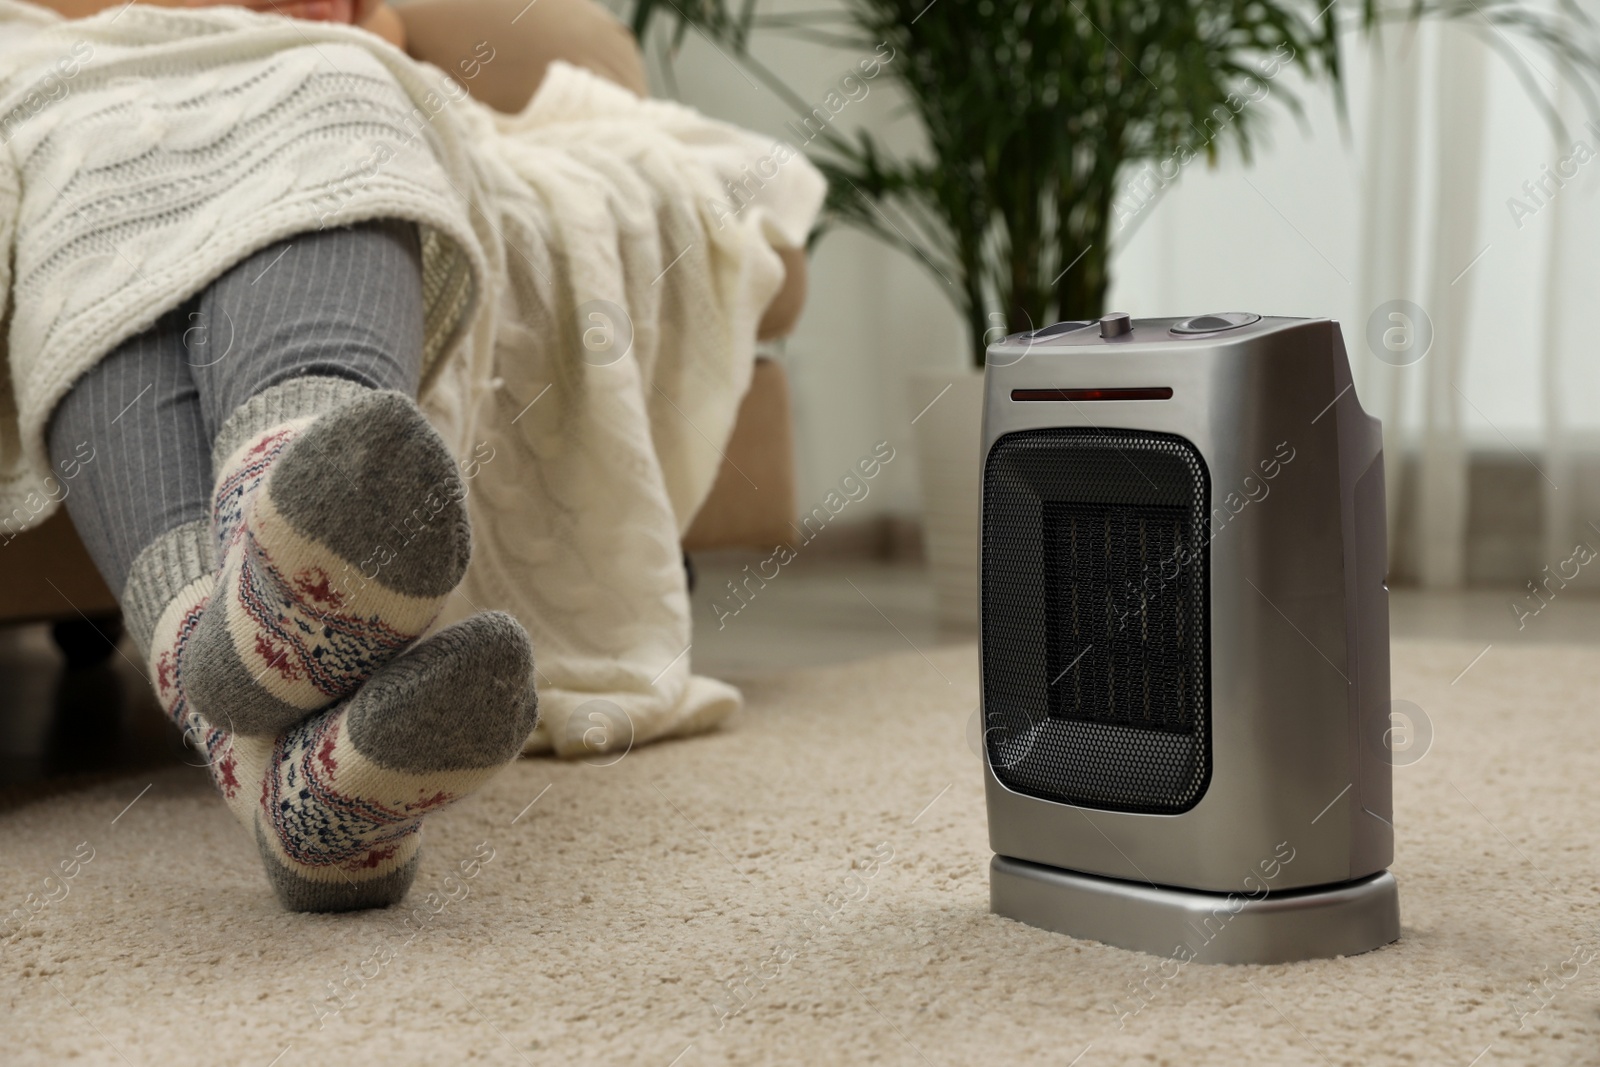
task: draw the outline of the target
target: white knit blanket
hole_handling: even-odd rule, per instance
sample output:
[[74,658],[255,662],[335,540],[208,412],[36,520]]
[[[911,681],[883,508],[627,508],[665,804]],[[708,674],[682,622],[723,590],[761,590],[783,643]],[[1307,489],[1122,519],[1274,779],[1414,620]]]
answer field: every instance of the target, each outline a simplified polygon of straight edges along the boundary
[[[690,673],[690,617],[678,539],[709,490],[750,373],[757,320],[783,279],[774,245],[799,245],[822,202],[822,178],[791,151],[671,103],[642,100],[577,68],[557,64],[522,114],[504,117],[475,102],[443,72],[350,27],[263,16],[232,7],[179,10],[136,6],[70,22],[19,0],[0,0],[0,342],[9,372],[0,383],[0,539],[49,515],[72,484],[50,470],[42,436],[55,403],[95,361],[255,250],[298,233],[380,217],[412,218],[423,230],[426,343],[423,406],[464,462],[476,535],[472,567],[440,624],[484,608],[514,612],[536,641],[543,723],[528,747],[609,762],[633,744],[705,728],[740,707],[737,689]],[[517,62],[486,45],[455,74],[466,79],[473,62]]]

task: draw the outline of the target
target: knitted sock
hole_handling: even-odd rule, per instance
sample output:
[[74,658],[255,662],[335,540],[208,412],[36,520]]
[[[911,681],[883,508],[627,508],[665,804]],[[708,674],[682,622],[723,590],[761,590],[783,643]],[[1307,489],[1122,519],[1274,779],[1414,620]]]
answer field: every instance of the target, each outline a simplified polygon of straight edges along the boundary
[[405,895],[417,870],[423,818],[476,789],[518,753],[537,720],[530,645],[521,625],[505,613],[483,612],[434,635],[383,667],[352,697],[272,738],[246,737],[213,726],[185,700],[185,681],[198,659],[193,639],[218,581],[206,562],[205,523],[194,523],[164,535],[136,560],[124,604],[132,631],[145,647],[159,698],[188,740],[206,754],[213,779],[236,817],[256,839],[270,880],[284,908],[296,911],[342,911],[393,904]]
[[238,734],[269,738],[356,690],[427,628],[464,573],[471,552],[464,484],[447,447],[408,396],[325,379],[298,379],[256,395],[232,416],[219,435],[214,454],[221,457],[213,500],[213,527],[220,569],[217,594],[189,637],[193,650],[185,683],[187,697],[202,715]]

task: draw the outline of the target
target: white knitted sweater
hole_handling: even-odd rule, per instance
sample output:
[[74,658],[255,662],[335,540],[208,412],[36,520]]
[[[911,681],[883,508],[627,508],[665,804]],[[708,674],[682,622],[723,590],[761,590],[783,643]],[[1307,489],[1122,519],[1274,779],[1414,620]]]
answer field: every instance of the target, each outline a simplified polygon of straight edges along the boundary
[[[783,278],[773,245],[800,245],[821,204],[822,178],[800,157],[758,138],[671,103],[644,100],[571,66],[555,65],[523,113],[504,117],[475,102],[447,75],[352,27],[263,16],[234,7],[181,10],[137,6],[71,22],[20,0],[0,0],[0,347],[8,372],[0,381],[0,541],[49,515],[72,485],[50,471],[42,437],[54,406],[88,367],[252,252],[297,233],[387,216],[415,220],[422,230],[426,325],[423,407],[467,463],[476,548],[467,579],[440,624],[482,608],[511,610],[530,629],[538,654],[543,722],[530,747],[588,756],[707,726],[740,706],[736,689],[689,673],[689,610],[677,540],[709,490],[749,376],[756,323]],[[727,182],[739,182],[749,205],[732,213]]]

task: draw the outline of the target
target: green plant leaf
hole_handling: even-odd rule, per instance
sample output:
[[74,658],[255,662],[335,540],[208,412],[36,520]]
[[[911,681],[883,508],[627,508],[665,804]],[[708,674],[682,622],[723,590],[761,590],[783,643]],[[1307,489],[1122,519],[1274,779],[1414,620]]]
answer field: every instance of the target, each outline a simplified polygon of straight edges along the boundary
[[[1230,147],[1250,161],[1260,128],[1274,107],[1300,117],[1304,105],[1281,74],[1291,69],[1330,87],[1344,118],[1340,7],[1312,0],[842,0],[842,10],[759,14],[754,0],[649,0],[637,0],[631,24],[642,38],[657,13],[694,27],[733,55],[800,116],[815,109],[749,53],[753,29],[814,40],[855,42],[865,55],[881,42],[894,50],[881,76],[895,85],[926,139],[925,156],[901,159],[867,131],[844,137],[827,122],[803,147],[831,183],[822,228],[848,224],[911,254],[937,277],[968,324],[973,362],[981,366],[990,316],[998,312],[1010,329],[1102,314],[1115,234],[1144,212],[1192,159],[1215,161]],[[1396,20],[1451,19],[1482,35],[1501,53],[1554,125],[1560,120],[1519,45],[1531,45],[1564,73],[1592,114],[1600,115],[1600,54],[1593,21],[1571,0],[1545,11],[1507,0],[1360,0],[1351,13],[1370,32]]]

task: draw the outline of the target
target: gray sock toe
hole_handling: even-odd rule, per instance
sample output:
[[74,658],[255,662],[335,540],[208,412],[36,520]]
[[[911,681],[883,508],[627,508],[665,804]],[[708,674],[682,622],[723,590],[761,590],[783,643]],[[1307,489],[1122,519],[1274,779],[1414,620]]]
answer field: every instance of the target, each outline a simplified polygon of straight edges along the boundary
[[421,854],[420,850],[401,866],[379,877],[356,880],[341,878],[326,880],[308,878],[285,866],[273,853],[258,825],[257,841],[267,875],[280,902],[286,910],[298,912],[340,912],[385,907],[403,899],[415,878]]
[[410,398],[396,391],[372,391],[319,418],[295,440],[272,470],[267,487],[275,505],[296,529],[326,546],[353,565],[377,568],[377,582],[410,596],[443,596],[455,588],[465,571],[470,554],[470,530],[465,502],[465,486],[449,449]]
[[439,631],[378,672],[352,699],[345,728],[360,754],[388,768],[420,773],[495,767],[516,757],[537,722],[537,702],[534,695],[532,646],[518,620],[503,612],[484,612]]

